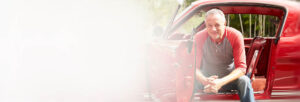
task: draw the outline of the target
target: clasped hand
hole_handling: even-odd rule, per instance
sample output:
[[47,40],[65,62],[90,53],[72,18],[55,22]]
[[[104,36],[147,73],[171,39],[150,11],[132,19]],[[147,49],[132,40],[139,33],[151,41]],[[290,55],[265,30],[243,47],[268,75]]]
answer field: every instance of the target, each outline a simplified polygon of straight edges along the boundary
[[221,87],[220,83],[220,79],[218,79],[218,76],[214,75],[215,76],[210,76],[208,79],[207,77],[205,83],[203,83],[204,85],[204,92],[207,93],[218,93],[218,91]]

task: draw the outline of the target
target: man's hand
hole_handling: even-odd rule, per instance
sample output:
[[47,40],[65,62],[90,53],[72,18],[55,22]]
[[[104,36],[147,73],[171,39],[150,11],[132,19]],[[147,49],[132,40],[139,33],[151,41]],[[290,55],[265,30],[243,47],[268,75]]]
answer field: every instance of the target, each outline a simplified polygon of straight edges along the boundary
[[215,79],[212,81],[208,81],[209,83],[205,85],[204,90],[205,93],[217,93],[220,88],[224,85],[235,80],[240,77],[246,74],[241,70],[240,69],[236,69],[234,70],[228,75],[220,79]]
[[218,93],[219,89],[224,85],[221,85],[220,79],[216,79],[211,82],[209,83],[211,84],[206,85],[204,91],[204,92],[213,93]]
[[218,76],[214,75],[212,76],[211,76],[207,78],[206,77],[202,83],[204,86],[205,86],[212,83],[215,79],[218,79]]
[[205,93],[218,93],[218,91],[223,85],[222,86],[220,81],[222,80],[218,79],[216,78],[218,77],[209,77],[213,79],[214,80],[212,80],[208,78],[209,80],[207,85],[205,85],[204,90]]

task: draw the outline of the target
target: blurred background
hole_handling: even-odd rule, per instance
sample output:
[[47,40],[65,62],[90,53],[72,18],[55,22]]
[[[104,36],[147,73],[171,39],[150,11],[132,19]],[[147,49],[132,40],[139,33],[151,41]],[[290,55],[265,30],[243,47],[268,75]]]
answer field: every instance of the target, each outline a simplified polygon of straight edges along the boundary
[[143,92],[143,72],[141,67],[142,61],[142,46],[145,40],[146,31],[150,17],[143,1],[135,0],[115,0],[111,1],[105,0],[10,0],[8,1],[0,1],[0,78],[0,101],[3,102],[117,102],[121,101],[130,102],[137,100],[138,92]]

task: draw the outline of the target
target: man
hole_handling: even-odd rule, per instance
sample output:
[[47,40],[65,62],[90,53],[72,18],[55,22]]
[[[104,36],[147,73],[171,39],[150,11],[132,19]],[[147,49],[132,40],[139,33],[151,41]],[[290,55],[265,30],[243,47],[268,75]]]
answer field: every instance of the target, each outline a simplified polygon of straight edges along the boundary
[[249,77],[245,76],[246,66],[246,60],[243,37],[241,33],[237,30],[230,27],[226,27],[226,20],[224,14],[221,10],[215,9],[210,9],[206,14],[205,20],[206,28],[195,35],[197,63],[198,61],[201,62],[195,66],[197,66],[196,73],[196,83],[195,89],[197,90],[202,89],[206,93],[217,93],[221,89],[230,90],[234,89],[238,90],[239,97],[242,102],[255,102],[253,91]]

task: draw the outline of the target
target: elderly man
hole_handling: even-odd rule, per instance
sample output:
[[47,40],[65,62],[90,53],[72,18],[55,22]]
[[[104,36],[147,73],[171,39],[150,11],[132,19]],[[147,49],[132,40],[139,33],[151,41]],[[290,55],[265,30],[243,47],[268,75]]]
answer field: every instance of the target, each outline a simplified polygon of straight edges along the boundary
[[245,74],[246,68],[246,59],[244,45],[243,37],[241,33],[237,30],[233,28],[226,26],[226,20],[224,14],[221,10],[215,9],[210,9],[206,14],[205,23],[207,28],[199,32],[195,36],[195,41],[197,53],[196,55],[201,57],[196,58],[202,63],[197,66],[196,73],[196,83],[195,90],[203,89],[205,93],[217,93],[221,89],[230,90],[234,89],[238,90],[239,97],[242,102],[251,102],[255,101],[253,91],[250,80]]

